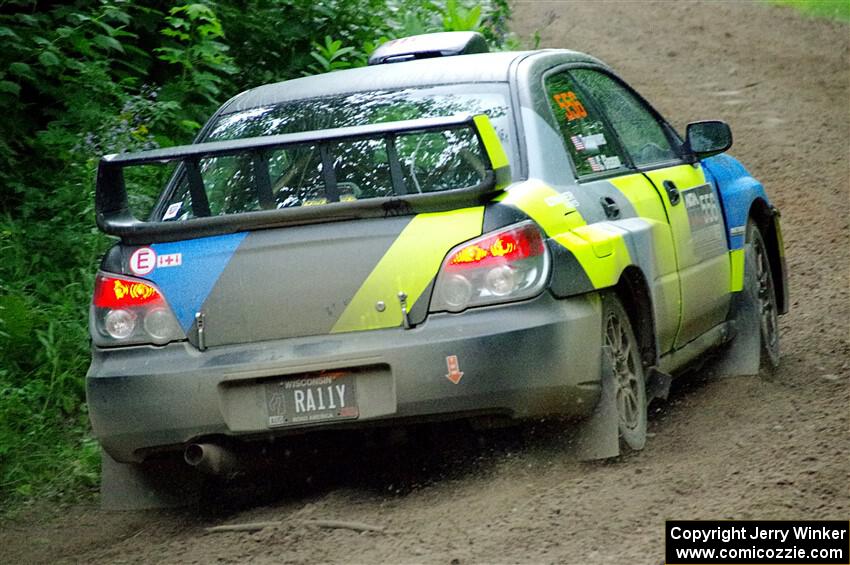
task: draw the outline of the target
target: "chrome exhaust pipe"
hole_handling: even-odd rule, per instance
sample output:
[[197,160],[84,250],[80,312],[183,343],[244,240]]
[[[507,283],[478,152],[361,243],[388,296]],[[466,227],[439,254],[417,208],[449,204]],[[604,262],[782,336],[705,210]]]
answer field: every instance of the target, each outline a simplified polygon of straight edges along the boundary
[[194,443],[188,445],[184,451],[184,459],[187,464],[206,474],[218,476],[226,475],[230,475],[240,470],[241,465],[235,454],[230,450],[215,444],[205,443],[198,444]]

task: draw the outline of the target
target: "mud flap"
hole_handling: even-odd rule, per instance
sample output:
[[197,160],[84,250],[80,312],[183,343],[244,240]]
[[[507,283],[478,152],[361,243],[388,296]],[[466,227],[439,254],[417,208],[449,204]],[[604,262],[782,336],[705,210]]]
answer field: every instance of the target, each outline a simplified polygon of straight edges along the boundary
[[646,393],[647,405],[656,399],[667,400],[672,382],[672,376],[661,371],[656,367],[647,368]]
[[617,457],[620,453],[619,430],[619,419],[616,403],[616,388],[613,368],[610,360],[611,356],[607,350],[608,346],[603,346],[603,353],[601,357],[601,378],[602,388],[599,400],[591,416],[584,420],[576,426],[572,439],[573,452],[578,459],[584,461],[603,459]]
[[190,467],[173,462],[158,464],[127,464],[118,462],[101,449],[102,472],[101,481],[101,507],[106,510],[136,510],[180,507],[199,501],[203,478]]
[[731,321],[732,319],[734,335],[731,342],[712,368],[712,376],[720,377],[725,376],[754,376],[759,374],[761,350],[761,329],[758,294],[758,284],[756,276],[755,254],[749,242],[745,246],[745,277],[743,290],[735,294],[733,298]]

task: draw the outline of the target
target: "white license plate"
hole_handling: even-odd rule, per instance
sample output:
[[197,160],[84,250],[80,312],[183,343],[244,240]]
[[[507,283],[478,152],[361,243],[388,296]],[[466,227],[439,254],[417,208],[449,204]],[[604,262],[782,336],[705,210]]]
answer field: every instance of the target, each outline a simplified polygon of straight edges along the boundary
[[360,415],[356,400],[355,375],[347,372],[327,372],[299,377],[288,378],[265,383],[265,393],[269,427],[276,427],[333,420],[355,419]]

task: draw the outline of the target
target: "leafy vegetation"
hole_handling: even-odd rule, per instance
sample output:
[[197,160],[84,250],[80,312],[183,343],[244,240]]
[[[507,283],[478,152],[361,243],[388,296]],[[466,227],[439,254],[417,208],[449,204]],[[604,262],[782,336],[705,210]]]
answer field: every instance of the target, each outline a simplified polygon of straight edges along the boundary
[[846,0],[771,0],[774,4],[790,6],[805,14],[815,17],[820,17],[833,19],[846,22],[850,22],[850,1]]
[[111,243],[94,228],[93,177],[100,155],[189,142],[217,105],[241,90],[264,83],[364,64],[371,49],[389,38],[433,31],[478,29],[498,48],[512,42],[507,29],[509,10],[506,0],[494,0],[474,5],[457,0],[434,2],[427,0],[283,0],[209,1],[179,5],[162,1],[136,3],[123,0],[79,0],[63,3],[38,3],[33,0],[6,1],[0,20],[0,101],[5,113],[0,125],[0,387],[0,506],[39,496],[73,496],[92,491],[98,480],[98,446],[90,437],[84,399],[84,376],[90,358],[86,315],[98,259]]

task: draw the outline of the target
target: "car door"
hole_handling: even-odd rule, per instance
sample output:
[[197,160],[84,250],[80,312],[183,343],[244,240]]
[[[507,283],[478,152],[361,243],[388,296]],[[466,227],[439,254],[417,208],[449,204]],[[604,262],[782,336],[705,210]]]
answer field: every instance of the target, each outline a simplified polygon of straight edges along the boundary
[[[572,171],[567,163],[557,173],[560,177],[575,176],[579,190],[577,197],[589,204],[582,209],[588,222],[639,217],[650,227],[651,237],[647,248],[636,251],[651,257],[643,263],[650,267],[645,274],[652,289],[656,336],[661,354],[671,350],[680,326],[681,307],[681,292],[673,236],[664,206],[653,185],[645,175],[634,167],[618,138],[596,104],[585,95],[568,71],[556,67],[542,76],[545,96],[565,147],[573,165]],[[598,202],[603,201],[618,211],[610,217],[593,215]]]
[[672,232],[681,289],[681,318],[674,346],[681,347],[725,320],[729,305],[730,262],[717,189],[707,179],[699,162],[689,163],[683,159],[680,142],[670,126],[625,84],[607,73],[594,69],[574,69],[569,71],[583,91],[601,109],[633,166],[651,182],[667,216]]

